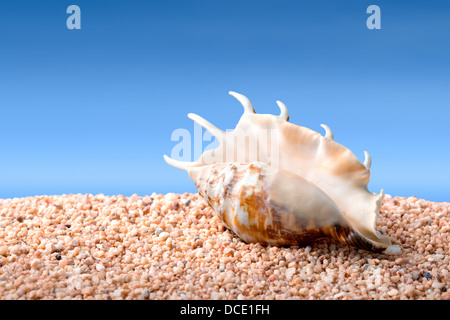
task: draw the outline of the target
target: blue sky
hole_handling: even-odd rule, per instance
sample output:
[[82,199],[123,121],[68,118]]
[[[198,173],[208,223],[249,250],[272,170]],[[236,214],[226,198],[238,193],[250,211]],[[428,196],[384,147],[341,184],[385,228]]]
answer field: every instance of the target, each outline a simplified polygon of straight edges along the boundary
[[[116,1],[17,1],[0,3],[0,197],[5,198],[50,194],[93,193],[137,195],[173,192],[197,192],[186,172],[172,168],[163,161],[162,154],[170,154],[177,142],[171,141],[171,134],[177,127],[193,131],[193,121],[186,117],[189,112],[197,113],[224,130],[234,128],[242,112],[242,107],[227,91],[234,91],[247,95],[258,113],[279,113],[275,100],[282,100],[288,107],[292,122],[322,132],[321,123],[331,126],[336,141],[348,147],[363,161],[365,149],[372,155],[370,191],[403,196],[415,196],[434,201],[450,201],[450,89],[450,3],[444,1]],[[73,3],[81,8],[81,30],[70,30],[66,27],[67,7]],[[381,7],[381,30],[368,30],[366,8],[373,3]]]

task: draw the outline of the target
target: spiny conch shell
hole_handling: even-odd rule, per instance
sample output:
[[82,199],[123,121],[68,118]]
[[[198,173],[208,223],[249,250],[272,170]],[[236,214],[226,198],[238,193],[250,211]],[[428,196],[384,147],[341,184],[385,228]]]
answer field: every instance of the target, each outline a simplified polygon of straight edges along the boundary
[[250,101],[244,96],[234,92],[229,92],[244,105],[244,112],[235,129],[228,132],[222,131],[198,115],[191,114],[187,116],[202,126],[218,139],[220,145],[216,149],[205,151],[197,162],[183,162],[172,159],[164,155],[166,162],[174,167],[187,171],[200,193],[222,221],[224,225],[246,242],[257,242],[268,245],[284,246],[289,245],[303,245],[322,238],[331,237],[342,243],[375,252],[390,254],[400,254],[401,248],[391,244],[389,238],[376,230],[376,222],[384,195],[383,190],[378,194],[368,192],[371,158],[366,151],[364,164],[347,148],[333,140],[333,133],[327,125],[321,125],[325,130],[325,137],[307,128],[288,123],[289,115],[286,107],[282,102],[276,101],[281,111],[279,116],[264,114],[256,114]]

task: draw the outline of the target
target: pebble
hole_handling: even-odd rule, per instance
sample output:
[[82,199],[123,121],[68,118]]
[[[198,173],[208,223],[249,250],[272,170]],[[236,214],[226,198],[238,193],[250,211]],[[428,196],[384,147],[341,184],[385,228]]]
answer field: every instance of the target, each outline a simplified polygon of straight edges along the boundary
[[221,296],[219,292],[212,292],[211,295],[211,300],[219,300]]
[[287,269],[286,274],[285,272],[286,277],[288,280],[292,279],[293,276],[296,272],[296,268],[292,267],[292,268]]
[[105,266],[103,264],[99,263],[95,265],[95,267],[97,271],[101,272],[105,270]]
[[323,280],[327,283],[329,284],[333,282],[333,279],[329,277],[324,277]]
[[345,295],[347,293],[343,292],[341,292],[336,294],[332,297],[335,299],[337,299]]
[[9,251],[7,246],[1,246],[0,249],[0,255],[6,256],[8,252]]
[[168,238],[170,234],[169,233],[164,231],[165,232],[161,232],[159,235],[159,238],[163,241],[164,241]]
[[446,284],[442,283],[436,281],[432,283],[432,287],[436,289],[440,289],[444,287],[445,285]]
[[444,255],[442,254],[435,254],[431,256],[428,260],[429,261],[439,261],[443,259],[444,257]]
[[391,296],[395,296],[399,294],[397,293],[399,293],[397,289],[392,289],[387,293]]
[[163,232],[165,231],[161,228],[159,226],[155,231],[155,235],[158,236]]
[[31,261],[31,267],[36,269],[40,269],[41,268],[43,264],[42,263],[39,259],[35,259]]
[[431,279],[432,277],[432,276],[429,272],[425,272],[424,274],[423,272],[423,277],[425,277],[427,279]]

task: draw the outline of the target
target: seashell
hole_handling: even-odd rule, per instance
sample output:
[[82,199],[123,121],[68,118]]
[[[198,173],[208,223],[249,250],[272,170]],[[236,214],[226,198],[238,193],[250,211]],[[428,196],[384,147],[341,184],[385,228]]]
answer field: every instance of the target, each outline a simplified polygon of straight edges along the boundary
[[187,171],[200,193],[218,216],[223,224],[244,241],[280,246],[308,244],[316,240],[329,237],[337,240],[342,243],[375,252],[390,254],[400,254],[401,248],[392,244],[388,237],[376,230],[376,222],[384,195],[383,190],[378,194],[368,191],[371,161],[370,155],[365,151],[365,160],[362,164],[355,155],[344,146],[334,141],[333,133],[328,126],[321,124],[325,131],[324,136],[308,128],[289,123],[289,114],[285,105],[279,101],[280,115],[256,114],[252,105],[246,97],[234,92],[229,92],[244,106],[244,112],[235,129],[228,132],[222,131],[198,115],[188,114],[190,118],[202,126],[218,139],[220,145],[216,149],[205,151],[196,162],[181,162],[163,155],[166,162],[174,167]]

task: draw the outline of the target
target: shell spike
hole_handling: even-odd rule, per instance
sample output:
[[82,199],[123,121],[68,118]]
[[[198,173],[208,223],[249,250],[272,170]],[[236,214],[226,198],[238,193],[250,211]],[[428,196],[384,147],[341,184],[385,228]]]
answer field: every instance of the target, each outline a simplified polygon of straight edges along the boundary
[[329,140],[334,140],[334,136],[333,133],[329,127],[330,126],[324,125],[326,124],[321,124],[321,127],[324,128],[326,132],[324,138],[325,138]]
[[195,163],[192,162],[185,162],[176,160],[171,158],[166,155],[164,155],[164,160],[170,165],[178,169],[185,170],[185,171]]
[[370,170],[371,166],[371,158],[368,152],[366,151],[364,151],[365,157],[364,163],[363,163],[365,167],[369,170]]
[[208,121],[201,117],[193,113],[188,113],[188,117],[198,124],[203,127],[208,131],[214,136],[219,139],[219,140],[223,138],[225,134],[225,132],[219,129],[212,124]]
[[244,108],[244,113],[255,114],[254,108],[248,98],[241,94],[231,91],[230,90],[229,94],[236,98],[242,105]]
[[278,119],[286,121],[289,121],[289,114],[286,105],[280,101],[276,101],[279,107],[281,112],[279,116],[278,115]]

